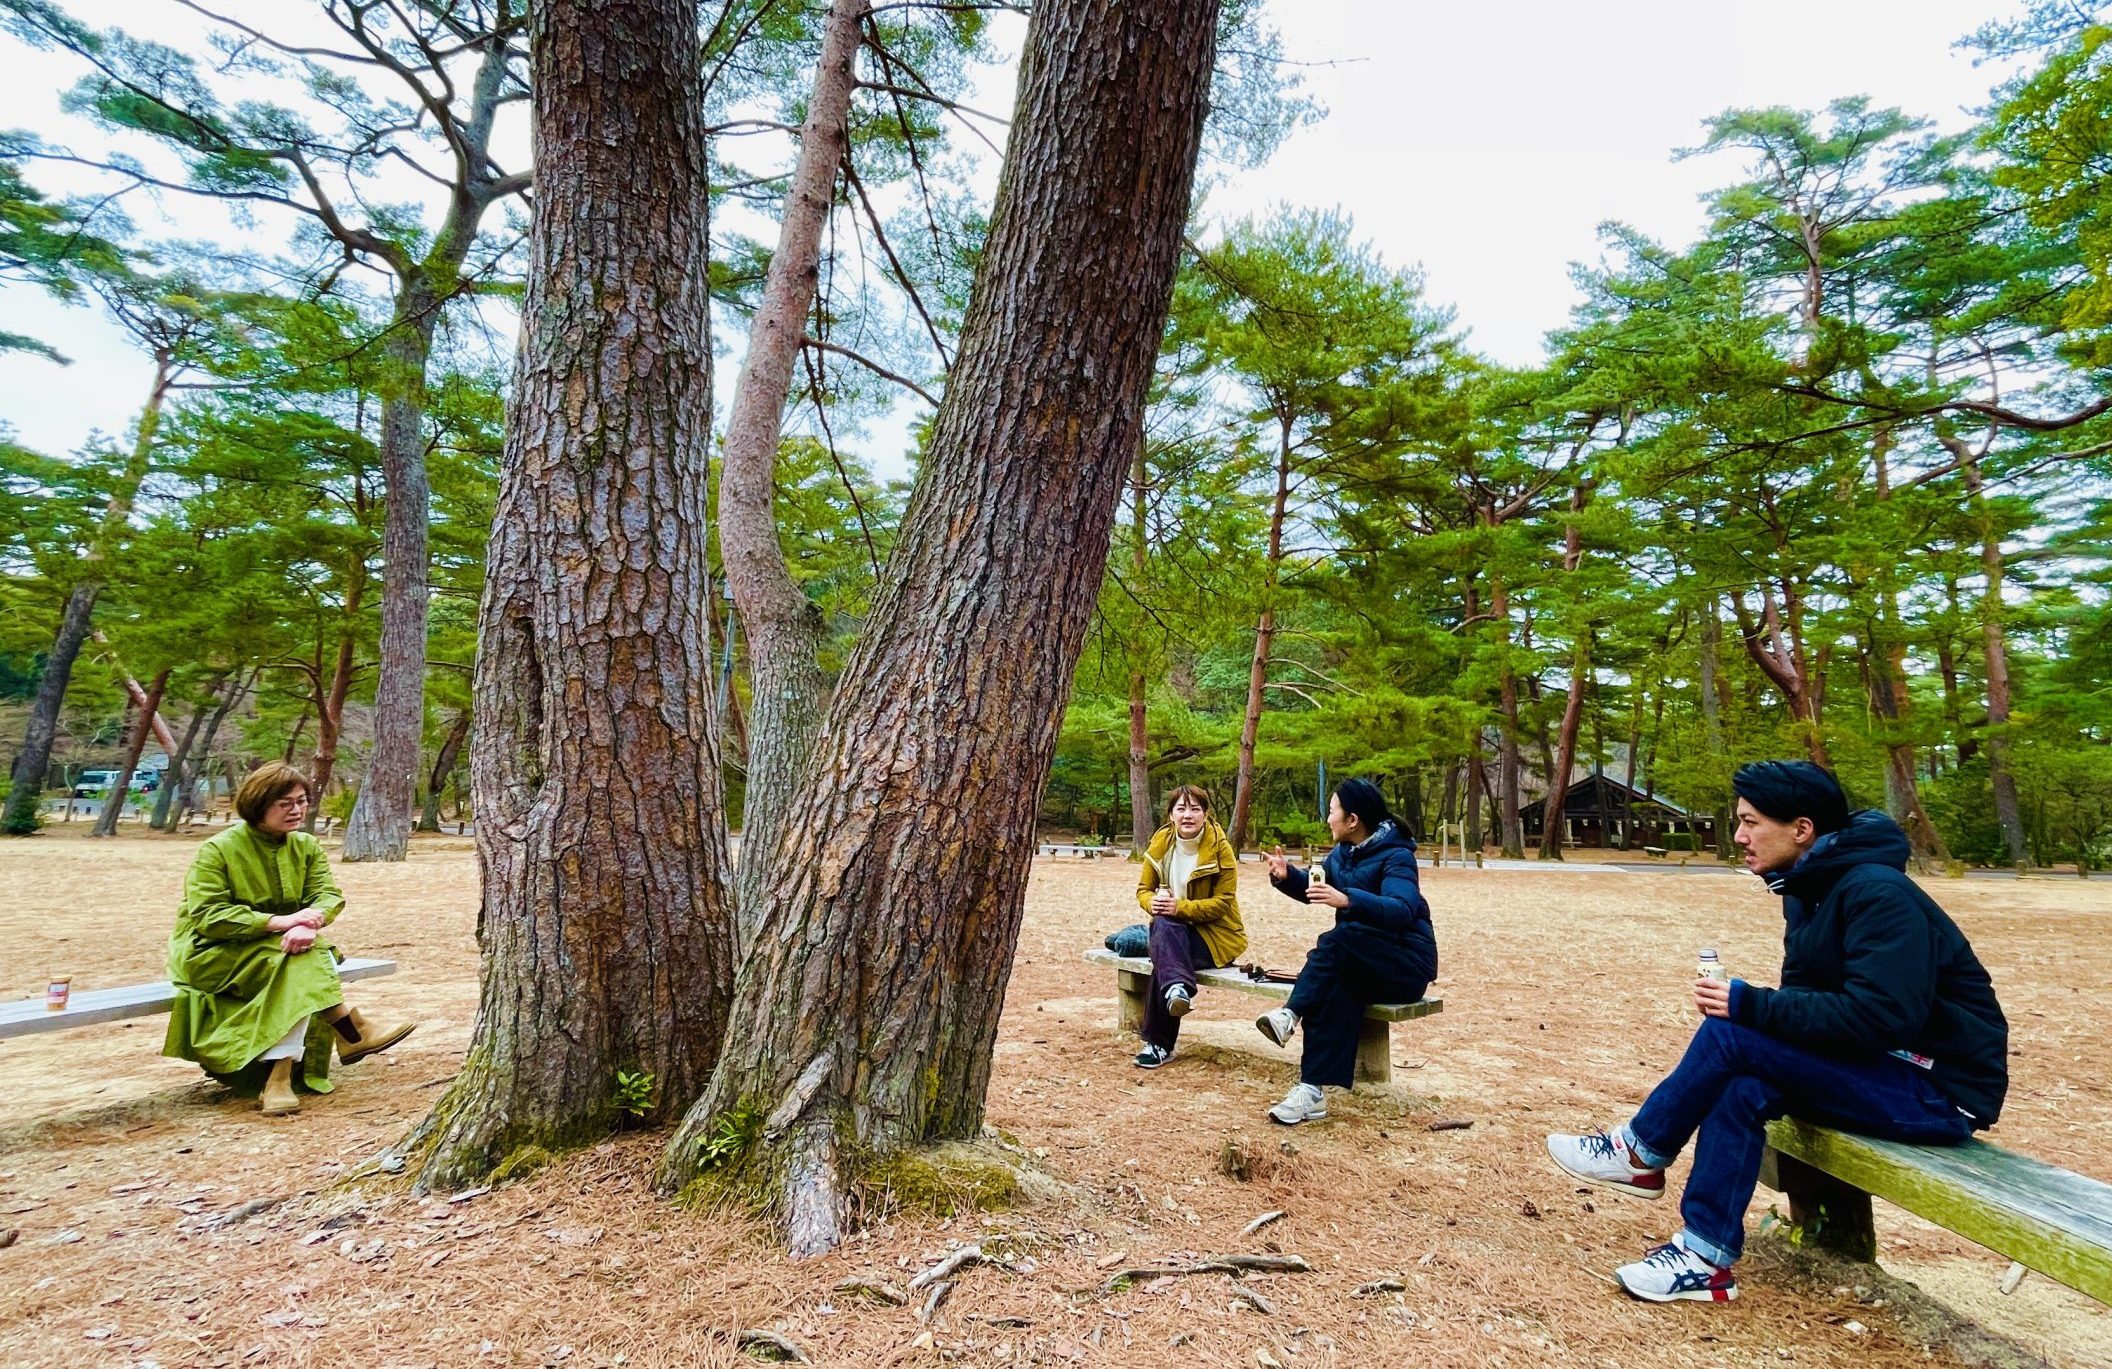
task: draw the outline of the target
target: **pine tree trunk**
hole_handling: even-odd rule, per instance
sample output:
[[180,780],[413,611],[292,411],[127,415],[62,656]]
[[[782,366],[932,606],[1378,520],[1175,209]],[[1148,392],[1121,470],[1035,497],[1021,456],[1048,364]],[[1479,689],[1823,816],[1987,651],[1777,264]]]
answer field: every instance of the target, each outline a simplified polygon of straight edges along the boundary
[[1981,559],[1985,581],[1981,609],[1988,712],[1986,747],[1996,815],[2012,866],[2021,871],[2032,867],[2010,755],[2008,732],[2012,706],[2002,589],[2006,568],[2000,540],[1985,504],[1982,478],[1976,461],[1966,463],[1963,473],[1969,496],[1982,528]]
[[1255,775],[1255,753],[1275,630],[1275,606],[1282,556],[1282,535],[1287,509],[1291,460],[1291,419],[1279,414],[1280,443],[1264,569],[1263,604],[1256,630],[1256,639],[1251,662],[1249,687],[1239,744],[1235,798],[1228,835],[1235,849],[1246,846]]
[[[1507,586],[1499,570],[1491,569],[1491,614],[1497,629],[1500,722],[1498,786],[1500,855],[1507,859],[1522,859],[1524,853],[1520,797],[1519,711],[1517,682],[1510,658],[1512,645]],[[1491,505],[1484,510],[1488,529],[1494,534],[1500,526],[1496,511]],[[1494,560],[1493,537],[1490,549]]]
[[418,830],[432,832],[440,831],[439,817],[442,792],[455,769],[470,729],[472,716],[470,709],[462,709],[457,711],[439,750],[426,789],[426,796]]
[[404,1146],[418,1156],[417,1185],[437,1190],[485,1176],[524,1146],[558,1147],[599,1136],[616,1118],[612,1095],[618,1069],[652,1075],[656,1116],[685,1107],[707,1080],[724,1030],[733,934],[718,746],[711,706],[705,520],[710,408],[705,153],[694,7],[679,0],[547,0],[531,13],[533,116],[539,171],[522,331],[479,627],[471,769],[484,888],[479,921],[483,991],[473,1039],[455,1084]]
[[90,835],[97,837],[114,836],[130,790],[130,785],[148,737],[171,672],[165,667],[147,688],[143,705],[138,709],[134,723],[127,738],[126,747],[119,771],[101,808]]
[[345,831],[343,859],[398,861],[407,857],[415,774],[423,736],[423,705],[430,562],[428,536],[430,494],[422,429],[426,391],[426,367],[439,306],[421,272],[407,276],[396,300],[394,320],[381,350],[393,385],[383,404],[380,448],[387,487],[383,539],[382,629],[373,715],[374,735],[365,778]]
[[661,1181],[676,1188],[717,1165],[773,1204],[794,1251],[816,1253],[841,1241],[854,1169],[925,1141],[977,1135],[1033,850],[1036,800],[1047,778],[1078,653],[1102,583],[1116,503],[1136,447],[1181,239],[1212,63],[1215,0],[1041,0],[1030,21],[1012,140],[959,351],[886,580],[828,709],[772,861],[772,881],[753,949],[741,968],[725,1053],[708,1091],[669,1144]]
[[195,791],[200,778],[210,776],[213,745],[223,721],[254,685],[261,671],[260,666],[238,682],[231,676],[228,690],[214,710],[193,752],[193,759],[183,780],[182,813],[186,814],[194,808],[209,814],[211,805],[210,781],[207,777],[207,793],[203,802],[198,802]]
[[98,527],[96,538],[84,552],[85,572],[69,594],[26,726],[24,743],[12,768],[11,790],[0,823],[0,831],[21,836],[36,831],[36,809],[43,789],[60,716],[78,654],[91,633],[93,608],[103,586],[106,563],[127,525],[136,495],[149,468],[164,405],[177,370],[173,356],[165,350],[157,352],[155,375],[135,432],[135,445]]
[[861,24],[871,0],[834,0],[825,22],[822,47],[778,240],[750,332],[748,354],[732,400],[721,468],[718,533],[725,570],[747,638],[752,697],[738,882],[738,944],[745,947],[766,894],[770,853],[819,720],[825,685],[820,660],[822,613],[792,578],[779,544],[774,505],[776,463],[783,413],[817,288],[820,244],[833,201],[837,173],[849,151],[848,114]]
[[[1146,676],[1141,669],[1134,669],[1129,676],[1129,740],[1128,751],[1133,851],[1143,853],[1157,827],[1150,771]],[[1144,444],[1140,443],[1134,457],[1130,483],[1132,530],[1132,571],[1140,587],[1148,570],[1148,472]],[[1141,656],[1137,643],[1130,643],[1132,660]]]
[[315,797],[305,828],[312,834],[320,806],[334,772],[338,752],[345,703],[348,696],[355,655],[355,625],[365,586],[363,566],[352,575],[343,610],[343,622],[329,686],[318,710],[318,738],[310,777]]
[[179,744],[170,756],[158,790],[150,824],[154,830],[168,830],[174,823],[176,798],[189,757],[205,722],[214,709],[214,699],[231,677],[224,673],[210,680],[203,697],[196,707]]

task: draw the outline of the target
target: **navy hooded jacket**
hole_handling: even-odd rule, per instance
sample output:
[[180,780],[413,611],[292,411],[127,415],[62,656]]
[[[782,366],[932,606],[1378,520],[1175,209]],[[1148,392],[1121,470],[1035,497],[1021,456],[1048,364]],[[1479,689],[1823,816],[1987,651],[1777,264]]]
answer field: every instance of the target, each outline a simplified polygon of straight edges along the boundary
[[[1431,977],[1435,978],[1435,948],[1429,907],[1420,891],[1414,842],[1405,836],[1391,818],[1382,823],[1378,832],[1361,843],[1341,842],[1331,849],[1323,861],[1328,883],[1344,892],[1349,905],[1336,911],[1337,924],[1358,923],[1400,938],[1430,942]],[[1281,892],[1303,903],[1309,882],[1307,872],[1292,865],[1282,880],[1271,880]]]
[[1781,987],[1771,989],[1733,981],[1730,1020],[1797,1046],[1829,1055],[1901,1052],[1929,1068],[1936,1087],[1984,1129],[1997,1121],[2007,1090],[2007,1025],[1988,976],[1966,938],[1949,916],[1904,873],[1910,849],[1901,827],[1880,811],[1854,813],[1847,827],[1825,835],[1789,870],[1766,878],[1783,899],[1785,934]]

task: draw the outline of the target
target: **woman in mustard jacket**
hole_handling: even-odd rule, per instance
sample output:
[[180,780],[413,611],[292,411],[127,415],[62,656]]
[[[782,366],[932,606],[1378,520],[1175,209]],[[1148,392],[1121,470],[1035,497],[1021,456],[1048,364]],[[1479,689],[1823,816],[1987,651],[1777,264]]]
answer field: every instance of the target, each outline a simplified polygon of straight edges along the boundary
[[[169,967],[177,991],[163,1054],[197,1062],[208,1072],[226,1081],[261,1061],[270,1063],[260,1091],[263,1112],[273,1115],[297,1111],[293,1067],[305,1059],[309,1020],[317,1016],[333,1028],[340,1060],[347,1064],[397,1043],[414,1028],[412,1023],[381,1032],[345,1004],[331,944],[320,935],[345,906],[320,843],[302,829],[310,803],[310,782],[290,766],[271,762],[250,773],[233,800],[242,821],[203,843],[186,874],[183,903],[171,941]],[[302,1084],[313,1092],[327,1092],[328,1047],[322,1045],[318,1063],[302,1069]]]
[[1151,917],[1149,933],[1152,975],[1141,1034],[1145,1045],[1134,1061],[1141,1068],[1154,1069],[1171,1060],[1182,1018],[1191,1008],[1197,987],[1196,969],[1231,965],[1247,946],[1237,902],[1237,854],[1222,828],[1210,818],[1210,797],[1197,786],[1180,786],[1170,795],[1169,820],[1154,836],[1145,855],[1138,885],[1138,903]]

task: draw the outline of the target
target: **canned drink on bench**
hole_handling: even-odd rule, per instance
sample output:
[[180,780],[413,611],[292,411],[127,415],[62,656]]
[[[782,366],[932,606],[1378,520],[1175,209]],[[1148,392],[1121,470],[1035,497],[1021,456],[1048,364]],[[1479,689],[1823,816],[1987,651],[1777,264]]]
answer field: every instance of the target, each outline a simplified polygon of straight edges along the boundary
[[50,977],[47,988],[46,1007],[48,1011],[64,1011],[69,1001],[71,976],[61,975]]

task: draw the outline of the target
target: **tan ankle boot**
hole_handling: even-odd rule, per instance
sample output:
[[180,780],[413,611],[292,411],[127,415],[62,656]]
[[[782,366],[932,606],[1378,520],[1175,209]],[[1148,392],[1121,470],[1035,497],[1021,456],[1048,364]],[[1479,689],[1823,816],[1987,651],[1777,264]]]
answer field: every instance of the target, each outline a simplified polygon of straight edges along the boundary
[[270,1072],[260,1094],[261,1112],[268,1117],[296,1113],[300,1107],[300,1101],[293,1088],[293,1067],[297,1062],[289,1058],[280,1058],[272,1062]]
[[369,1055],[386,1049],[401,1041],[415,1029],[417,1023],[406,1023],[385,1031],[375,1029],[357,1009],[349,1009],[332,1024],[339,1035],[338,1056],[341,1063],[348,1065]]

